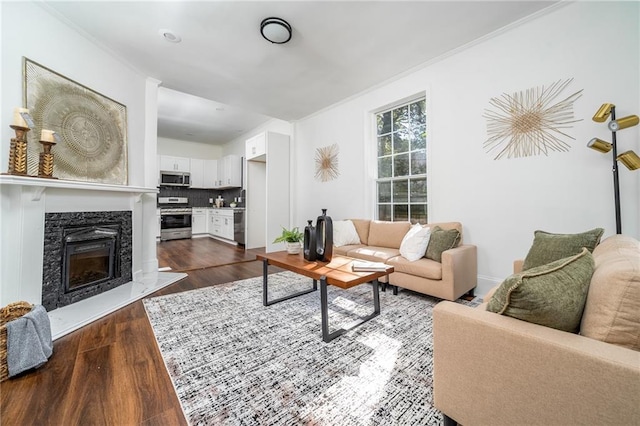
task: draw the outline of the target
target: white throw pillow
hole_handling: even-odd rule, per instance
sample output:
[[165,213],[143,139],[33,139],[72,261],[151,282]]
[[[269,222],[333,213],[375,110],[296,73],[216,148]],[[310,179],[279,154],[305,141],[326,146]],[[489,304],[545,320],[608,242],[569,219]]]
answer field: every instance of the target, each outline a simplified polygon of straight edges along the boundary
[[400,254],[409,261],[416,261],[424,256],[431,236],[431,231],[429,227],[424,227],[419,224],[414,224],[404,237],[400,246]]
[[345,220],[341,221],[333,221],[333,245],[337,247],[344,246],[344,245],[361,244],[358,234],[352,221],[350,220]]

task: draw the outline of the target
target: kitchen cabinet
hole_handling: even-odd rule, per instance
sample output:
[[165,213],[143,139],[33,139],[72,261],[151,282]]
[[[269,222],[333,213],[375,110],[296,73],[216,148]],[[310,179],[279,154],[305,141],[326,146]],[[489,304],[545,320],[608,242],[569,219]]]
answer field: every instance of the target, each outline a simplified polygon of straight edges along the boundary
[[216,188],[222,189],[227,188],[236,188],[242,186],[242,157],[235,155],[228,155],[218,160],[217,175],[218,176],[217,181]]
[[192,235],[201,234],[207,234],[207,208],[192,208]]
[[266,133],[261,133],[251,138],[246,141],[246,146],[245,157],[247,160],[260,161],[266,161]]
[[218,174],[218,160],[204,160],[203,171],[204,188],[210,189],[211,188],[215,188]]
[[200,159],[195,159],[191,158],[190,161],[190,178],[191,188],[206,188],[204,185],[204,160]]
[[[264,155],[254,157],[250,160],[247,154],[246,170],[246,249],[265,247],[266,253],[281,250],[283,245],[273,243],[274,239],[281,235],[282,227],[290,228],[290,139],[288,135],[271,132],[266,132],[260,135],[264,141]],[[252,141],[255,137],[247,141],[247,147],[251,147]]]
[[229,240],[233,240],[234,236],[233,209],[208,209],[209,213],[207,225],[207,232],[213,236]]
[[169,171],[186,172],[190,172],[190,158],[180,157],[161,155],[159,163],[160,163],[159,171]]
[[190,164],[191,188],[211,189],[216,187],[217,180],[218,160],[190,159]]

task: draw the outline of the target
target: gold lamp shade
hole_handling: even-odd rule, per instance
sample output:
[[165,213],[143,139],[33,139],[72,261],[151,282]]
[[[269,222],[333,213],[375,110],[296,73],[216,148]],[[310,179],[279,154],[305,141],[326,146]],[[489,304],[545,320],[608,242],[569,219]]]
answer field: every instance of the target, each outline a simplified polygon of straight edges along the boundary
[[604,103],[598,110],[593,117],[592,120],[596,122],[603,122],[610,116],[612,108],[616,106],[615,105],[610,103]]
[[597,138],[594,138],[589,141],[587,145],[588,147],[593,149],[602,153],[606,153],[612,150],[613,145],[610,143]]
[[617,156],[617,160],[623,164],[630,170],[636,170],[640,168],[640,157],[633,151],[629,150]]
[[630,127],[637,125],[640,121],[640,118],[636,115],[631,115],[619,119],[613,120],[608,124],[609,130],[614,132]]

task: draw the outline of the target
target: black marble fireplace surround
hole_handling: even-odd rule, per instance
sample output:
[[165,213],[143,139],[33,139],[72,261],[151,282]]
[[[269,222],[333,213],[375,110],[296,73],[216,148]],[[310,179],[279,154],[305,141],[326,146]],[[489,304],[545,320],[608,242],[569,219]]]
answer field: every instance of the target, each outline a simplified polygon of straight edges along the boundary
[[[42,305],[49,311],[62,307],[115,288],[132,280],[132,211],[103,211],[95,212],[45,213],[43,271]],[[67,263],[65,256],[69,256],[74,250],[69,250],[70,240],[76,245],[76,239],[69,239],[70,235],[92,235],[96,233],[105,233],[114,242],[112,259],[116,262],[111,267],[109,276],[86,285],[77,286],[68,291],[64,275]]]

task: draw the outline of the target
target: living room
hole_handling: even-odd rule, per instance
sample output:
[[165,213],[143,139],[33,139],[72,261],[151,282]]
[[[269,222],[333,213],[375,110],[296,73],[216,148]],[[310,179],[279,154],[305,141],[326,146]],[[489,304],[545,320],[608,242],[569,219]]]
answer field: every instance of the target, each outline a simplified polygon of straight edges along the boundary
[[[591,138],[609,139],[610,135],[605,126],[590,119],[603,102],[615,103],[620,117],[640,112],[639,8],[637,2],[563,2],[398,76],[351,98],[345,99],[293,123],[275,120],[238,137],[223,148],[224,154],[236,152],[246,139],[264,130],[290,134],[292,140],[291,225],[303,227],[308,219],[315,219],[325,207],[334,219],[375,218],[375,136],[372,130],[373,113],[407,99],[424,96],[427,102],[429,222],[459,221],[464,225],[464,242],[478,246],[478,287],[475,294],[481,296],[512,273],[512,261],[526,256],[536,230],[571,234],[599,227],[604,228],[604,237],[615,234],[614,196],[609,158],[585,147]],[[2,141],[0,164],[7,164],[12,130],[8,127],[15,107],[23,104],[22,57],[28,57],[127,106],[129,153],[129,186],[156,187],[157,175],[155,159],[157,154],[155,95],[160,81],[141,74],[34,3],[3,3],[0,10],[2,22]],[[482,147],[487,137],[486,113],[490,99],[572,78],[572,82],[558,99],[582,90],[582,95],[572,105],[575,122],[562,129],[570,150],[528,157],[496,159]],[[102,194],[81,203],[88,209],[117,206],[133,209],[133,278],[153,274],[158,267],[155,249],[156,199],[144,194],[138,201],[129,196],[106,196]],[[23,260],[42,256],[41,248],[34,249],[25,239],[40,226],[27,222],[22,233],[4,219],[10,216],[6,204],[2,206],[1,285],[3,302],[26,298],[11,284],[29,276],[31,264]],[[620,167],[622,233],[640,238],[640,174]],[[339,178],[319,183],[313,174],[316,149],[333,144],[339,145]],[[63,211],[79,200],[78,193],[69,199],[48,189],[40,202],[47,211]],[[621,131],[618,142],[622,150],[640,151],[639,126]],[[13,264],[25,265],[17,271]]]

